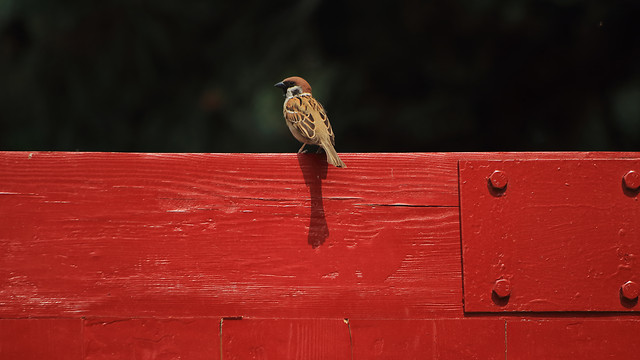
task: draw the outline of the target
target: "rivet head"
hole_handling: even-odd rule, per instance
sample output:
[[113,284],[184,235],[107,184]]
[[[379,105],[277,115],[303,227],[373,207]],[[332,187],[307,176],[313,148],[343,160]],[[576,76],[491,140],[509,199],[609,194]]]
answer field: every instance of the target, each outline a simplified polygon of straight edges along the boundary
[[504,190],[506,187],[508,183],[508,179],[506,174],[502,171],[498,170],[495,170],[489,177],[489,182],[492,187],[497,190]]
[[505,279],[500,279],[495,282],[495,283],[493,287],[493,292],[500,298],[505,298],[511,295],[511,285],[509,280]]
[[635,300],[640,294],[640,285],[637,283],[633,281],[628,281],[622,285],[621,288],[621,292],[624,297],[629,300]]
[[640,189],[640,173],[632,170],[626,173],[623,177],[623,182],[625,187],[629,189],[634,191]]

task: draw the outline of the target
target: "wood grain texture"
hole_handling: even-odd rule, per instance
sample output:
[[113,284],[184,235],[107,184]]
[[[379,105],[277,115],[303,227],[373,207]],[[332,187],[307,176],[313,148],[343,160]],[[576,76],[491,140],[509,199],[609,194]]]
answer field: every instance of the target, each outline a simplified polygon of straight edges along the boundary
[[570,359],[598,360],[603,359],[636,359],[640,353],[640,344],[637,339],[640,331],[640,321],[636,320],[594,320],[577,318],[575,319],[507,321],[507,358],[524,360],[543,359],[555,360]]
[[[470,319],[463,313],[458,181],[459,161],[498,160],[583,160],[640,159],[640,153],[454,153],[414,154],[340,154],[350,167],[344,170],[326,166],[323,156],[286,154],[138,154],[114,153],[0,152],[0,319],[0,358],[38,359],[167,358],[249,358],[369,358],[502,359],[507,349],[512,358],[564,358],[574,352],[588,359],[611,356],[633,358],[638,322],[628,313],[595,313],[599,320],[575,318],[571,313],[517,313],[497,318],[488,313]],[[635,228],[621,233],[601,255],[586,245],[578,255],[593,260],[593,278],[614,282],[635,274],[638,234]],[[576,256],[561,257],[554,242],[544,241],[538,246],[524,247],[525,254],[555,254],[554,261],[575,260]],[[631,229],[638,214],[637,207],[610,222]],[[487,241],[481,255],[492,261],[504,249]],[[625,305],[609,289],[605,288],[608,304]],[[614,207],[580,203],[596,213]],[[615,201],[637,202],[637,194],[626,193]],[[615,273],[597,270],[615,263],[624,265]],[[492,278],[479,286],[492,286],[495,267],[486,271]],[[243,316],[244,320],[225,320],[221,329],[218,318]],[[556,226],[554,232],[567,237],[566,227]],[[538,270],[540,280],[555,275]],[[520,285],[514,289],[513,300],[519,296]],[[587,309],[596,302],[590,294]],[[565,267],[551,269],[562,275]]]
[[505,321],[496,319],[441,319],[437,320],[350,320],[353,343],[354,359],[432,359],[436,360],[455,359],[505,359]]
[[439,155],[434,160],[425,155],[389,156],[393,162],[386,171],[377,166],[374,157],[351,157],[349,169],[330,169],[325,176],[326,162],[316,155],[271,157],[255,155],[46,154],[4,154],[0,170],[1,216],[0,315],[6,317],[43,316],[87,316],[110,317],[188,316],[418,318],[462,314],[458,208],[434,206],[455,198],[456,164],[446,170],[448,178],[445,182]]
[[462,281],[458,203],[458,160],[468,159],[630,158],[638,153],[525,153],[341,154],[350,167],[346,169],[328,168],[322,156],[286,154],[169,154],[1,152],[0,165],[0,316],[7,318],[61,316],[120,317],[191,317],[195,316],[296,317],[391,319],[457,317],[462,315]]
[[0,324],[0,359],[39,360],[43,359],[60,360],[83,360],[82,343],[82,320],[78,319],[1,319]]
[[[640,251],[640,204],[638,192],[627,191],[622,185],[622,176],[631,169],[640,169],[640,159],[590,160],[463,161],[460,166],[462,231],[466,311],[638,311],[637,301],[629,301],[620,296],[620,286],[629,280],[640,281],[640,270],[636,258]],[[495,170],[500,170],[509,178],[506,190],[496,193],[486,181]],[[503,278],[510,282],[511,294],[507,299],[497,299],[492,294],[493,283]]]
[[85,360],[122,359],[139,359],[143,360],[162,359],[209,360],[220,359],[220,319],[85,319],[83,333]]
[[222,326],[222,358],[238,360],[249,359],[292,359],[333,359],[352,360],[350,337],[348,324],[341,319],[336,320],[300,319],[282,319],[248,320],[224,320]]

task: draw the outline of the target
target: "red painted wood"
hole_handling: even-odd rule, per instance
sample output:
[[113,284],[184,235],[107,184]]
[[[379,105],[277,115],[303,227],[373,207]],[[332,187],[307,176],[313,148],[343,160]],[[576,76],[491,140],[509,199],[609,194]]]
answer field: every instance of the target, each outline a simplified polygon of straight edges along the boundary
[[[632,160],[463,161],[460,165],[461,205],[464,273],[465,311],[634,311],[638,309],[637,302],[620,298],[620,287],[629,280],[640,281],[640,268],[636,262],[640,250],[640,205],[638,193],[625,190],[622,184],[622,177],[628,170],[640,168],[640,158]],[[487,180],[496,169],[504,172],[508,179],[505,190],[493,189]],[[506,280],[501,288],[507,296],[499,299],[492,291],[500,279]]]
[[506,359],[505,354],[504,321],[501,320],[461,319],[451,320],[436,321],[436,335],[435,340],[437,344],[437,359],[449,359],[453,360],[458,359]]
[[418,318],[462,314],[458,207],[430,206],[448,203],[450,197],[457,199],[455,161],[443,169],[442,156],[414,155],[389,155],[383,166],[376,156],[345,156],[349,169],[328,169],[318,156],[214,155],[88,154],[9,153],[0,158],[1,241],[0,280],[2,284],[0,317],[47,316],[150,317],[187,316]]
[[575,319],[507,321],[507,358],[524,360],[545,359],[582,359],[586,360],[615,359],[637,359],[640,352],[640,344],[638,338],[640,331],[640,320],[594,320],[577,318]]
[[[197,208],[199,201],[209,195],[220,200],[226,198],[241,198],[262,201],[279,200],[303,204],[309,202],[309,187],[322,180],[322,193],[325,200],[348,200],[363,204],[398,204],[444,206],[457,206],[457,157],[447,154],[345,154],[355,166],[344,169],[328,167],[322,156],[313,154],[166,154],[144,153],[76,153],[54,152],[0,152],[1,175],[7,176],[5,195],[30,189],[45,190],[58,190],[61,196],[67,191],[86,192],[108,186],[116,186],[114,195],[122,196],[144,191],[161,192],[168,196],[181,196],[180,203],[165,201],[164,206],[183,205],[184,210]],[[36,180],[30,183],[22,182],[28,179]]]
[[0,359],[39,360],[43,359],[58,360],[83,360],[82,345],[82,321],[78,319],[1,319],[0,324]]
[[203,360],[220,359],[220,319],[89,319],[84,321],[84,343],[86,360],[111,359],[134,359],[145,360],[166,359]]
[[436,359],[441,360],[450,359],[454,360],[463,359],[505,359],[505,324],[504,320],[478,319],[460,319],[448,320],[350,320],[353,343],[354,359]]
[[[487,315],[472,319],[463,317],[458,180],[458,162],[469,160],[585,160],[640,159],[640,153],[470,153],[448,154],[345,154],[349,169],[327,168],[321,156],[286,154],[155,154],[0,152],[0,318],[57,317],[53,319],[0,319],[0,358],[185,358],[220,358],[220,339],[225,358],[258,356],[315,358],[374,358],[421,357],[438,359],[501,358],[505,352],[504,321]],[[521,314],[508,318],[508,358],[564,358],[586,340],[594,344],[589,350],[574,350],[584,358],[632,357],[638,350],[629,334],[637,333],[637,321],[613,313],[602,320],[573,319],[524,321],[534,315]],[[527,255],[541,249],[554,260],[593,259],[592,278],[615,282],[625,274],[635,274],[638,237],[633,219],[622,218],[628,225],[611,246],[598,253],[587,242],[577,256],[560,257],[559,245],[547,240],[523,250]],[[514,275],[500,293],[510,295],[505,311],[522,295],[523,278]],[[517,263],[506,269],[534,269],[536,276],[527,280],[533,285],[553,278],[547,268]],[[295,320],[225,320],[221,334],[217,316],[308,318]],[[627,191],[617,182],[624,196],[598,193],[594,197],[637,203],[637,193]],[[578,198],[576,208],[604,211],[584,200],[593,196]],[[550,269],[561,275],[580,274],[580,269],[562,267]],[[513,179],[507,174],[506,194],[500,200],[512,199]],[[525,218],[531,201],[522,199],[519,218]],[[634,309],[638,302],[620,300],[612,304]],[[622,265],[617,273],[599,269],[617,262]],[[582,296],[587,305],[600,304],[594,295]],[[502,229],[503,223],[490,228],[488,219],[480,224],[491,231]],[[564,207],[574,198],[558,191]],[[483,251],[494,252],[503,249],[488,242]],[[591,191],[607,181],[601,176],[598,184],[590,177]],[[573,315],[547,313],[535,315],[541,318]],[[530,300],[523,309],[543,309]],[[82,320],[58,318],[89,316],[82,328]],[[565,338],[573,339],[566,348],[558,343]],[[430,320],[370,320],[366,319],[426,319]],[[480,287],[493,288],[493,279]],[[564,234],[562,225],[556,226],[556,233]],[[634,239],[628,247],[622,237]],[[531,342],[546,345],[531,349]],[[598,224],[598,232],[611,226]],[[620,212],[619,203],[608,207]]]
[[458,205],[458,160],[463,159],[637,158],[639,153],[497,153],[423,154],[344,154],[348,169],[327,168],[321,156],[286,154],[167,154],[0,152],[0,316],[6,318],[35,317],[216,317],[221,316],[355,318],[392,319],[450,317],[462,317],[462,283]]
[[222,327],[222,358],[239,360],[246,359],[339,359],[352,360],[349,330],[349,325],[342,320],[295,319],[297,320],[271,319],[260,320],[256,319],[224,320]]

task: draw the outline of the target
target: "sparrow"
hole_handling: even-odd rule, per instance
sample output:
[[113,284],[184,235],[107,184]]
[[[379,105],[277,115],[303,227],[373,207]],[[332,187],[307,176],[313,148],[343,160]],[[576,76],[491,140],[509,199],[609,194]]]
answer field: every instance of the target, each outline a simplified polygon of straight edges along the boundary
[[334,134],[325,110],[322,106],[312,95],[312,89],[308,82],[301,77],[293,76],[275,84],[274,86],[282,89],[286,98],[283,107],[283,113],[288,127],[295,138],[303,144],[297,153],[301,153],[306,145],[317,145],[323,148],[327,156],[327,162],[337,167],[343,168],[347,167],[335,151],[335,139]]

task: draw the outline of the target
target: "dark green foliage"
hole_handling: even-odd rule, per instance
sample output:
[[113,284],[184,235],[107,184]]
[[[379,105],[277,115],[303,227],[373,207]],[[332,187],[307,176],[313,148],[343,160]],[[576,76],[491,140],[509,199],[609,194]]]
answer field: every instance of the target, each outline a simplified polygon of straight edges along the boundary
[[339,152],[402,151],[587,150],[639,150],[640,137],[640,3],[633,1],[528,0],[363,2],[325,1],[91,1],[0,0],[0,150],[57,150],[183,152],[295,152],[298,146],[281,118],[282,93],[272,85],[287,76],[302,75],[312,84],[315,94],[329,112]]

